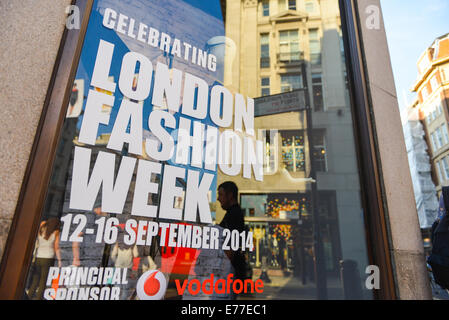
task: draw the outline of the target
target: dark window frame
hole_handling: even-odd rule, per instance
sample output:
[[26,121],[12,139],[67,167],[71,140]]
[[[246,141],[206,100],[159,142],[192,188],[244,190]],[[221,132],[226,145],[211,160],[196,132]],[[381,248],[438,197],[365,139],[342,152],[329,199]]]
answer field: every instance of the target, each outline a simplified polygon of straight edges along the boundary
[[379,150],[375,136],[374,121],[372,117],[372,104],[367,79],[367,73],[361,35],[362,21],[358,14],[359,10],[357,0],[339,0],[346,66],[353,119],[354,133],[356,145],[357,158],[360,172],[360,178],[362,187],[362,201],[364,210],[365,226],[370,264],[379,266],[380,272],[380,289],[373,292],[375,299],[386,299],[390,300],[397,299],[398,293],[393,270],[391,247],[391,236],[388,231],[384,199],[385,192],[380,165]]
[[[11,225],[0,268],[0,299],[19,299],[23,297],[24,288],[46,195],[63,123],[70,96],[71,86],[74,80],[89,19],[94,0],[73,0],[72,4],[78,5],[83,22],[80,29],[64,30],[40,120],[21,188],[14,216]],[[393,273],[391,251],[384,204],[384,191],[371,111],[371,103],[367,83],[362,41],[360,36],[361,24],[356,0],[339,0],[350,94],[357,153],[362,188],[362,198],[365,218],[366,236],[370,263],[380,267],[380,290],[374,290],[374,297],[378,299],[395,299],[398,295]],[[225,13],[225,1],[221,2]]]
[[[270,50],[269,37],[269,33],[262,33],[259,35],[260,61],[260,68],[270,68]],[[262,43],[262,38],[266,37],[268,41],[267,43]]]
[[71,90],[80,57],[89,18],[93,5],[94,0],[75,0],[71,3],[79,7],[81,23],[80,29],[64,29],[40,119],[19,195],[14,216],[11,224],[0,267],[0,299],[22,299],[27,275],[43,209],[62,127],[69,103]]

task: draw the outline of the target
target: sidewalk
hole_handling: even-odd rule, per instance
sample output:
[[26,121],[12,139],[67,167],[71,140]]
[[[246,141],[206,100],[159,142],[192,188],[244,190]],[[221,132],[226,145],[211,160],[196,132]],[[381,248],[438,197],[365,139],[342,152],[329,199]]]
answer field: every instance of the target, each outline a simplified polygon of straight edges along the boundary
[[[267,299],[270,300],[315,300],[317,295],[315,283],[309,281],[304,286],[301,280],[296,277],[292,276],[287,277],[270,275],[271,283],[264,283],[264,291],[262,294],[252,295],[239,295],[239,300]],[[343,290],[338,279],[328,279],[327,287],[328,299],[333,300],[340,300],[344,299]]]

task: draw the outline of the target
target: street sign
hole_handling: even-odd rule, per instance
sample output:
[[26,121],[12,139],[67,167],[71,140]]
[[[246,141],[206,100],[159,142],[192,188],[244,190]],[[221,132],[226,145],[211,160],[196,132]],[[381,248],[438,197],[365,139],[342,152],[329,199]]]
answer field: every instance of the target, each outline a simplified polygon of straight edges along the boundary
[[296,111],[301,111],[306,109],[305,89],[298,89],[292,91],[279,94],[260,97],[254,99],[254,111],[255,117],[282,113]]

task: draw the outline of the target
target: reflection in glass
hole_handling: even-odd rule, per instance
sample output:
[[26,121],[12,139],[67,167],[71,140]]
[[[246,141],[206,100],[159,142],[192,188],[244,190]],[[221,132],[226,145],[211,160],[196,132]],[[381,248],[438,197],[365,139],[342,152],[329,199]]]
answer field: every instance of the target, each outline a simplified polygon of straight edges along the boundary
[[[346,88],[346,70],[342,58],[338,0],[314,1],[267,0],[261,2],[235,0],[202,2],[187,0],[172,0],[163,2],[95,0],[65,121],[62,130],[42,217],[42,228],[37,239],[25,292],[29,299],[141,299],[154,295],[167,283],[161,299],[345,299],[344,288],[353,288],[360,299],[372,299],[371,292],[363,288],[363,278],[368,259],[351,110]],[[202,221],[184,219],[189,205],[189,179],[186,172],[196,172],[198,184],[200,177],[210,177],[208,188],[196,193],[205,200],[195,213],[210,211],[213,225],[218,225],[226,214],[217,200],[217,186],[226,181],[233,181],[237,186],[247,234],[254,248],[245,252],[250,280],[263,280],[263,292],[232,294],[179,292],[177,285],[186,280],[204,280],[213,274],[218,279],[224,279],[235,270],[226,251],[165,244],[169,236],[157,231],[151,241],[145,237],[126,242],[126,235],[141,232],[150,232],[156,223],[175,222],[165,216],[169,212],[183,218],[175,221],[179,230],[212,225]],[[254,129],[256,138],[262,142],[263,181],[256,180],[254,169],[246,176],[241,168],[234,173],[220,163],[205,167],[206,158],[218,150],[200,155],[179,134],[180,123],[189,124],[189,135],[199,136],[205,127],[203,145],[213,140],[215,134],[225,136],[225,129],[233,130],[236,114],[235,99],[239,92],[244,98],[246,111],[254,98]],[[122,181],[110,188],[110,195],[126,187],[122,213],[104,209],[106,182],[97,184],[99,191],[90,210],[73,209],[70,202],[72,193],[80,178],[72,176],[79,150],[89,150],[87,173],[89,177],[106,169],[95,165],[97,158],[109,157],[113,178]],[[121,80],[123,57],[130,52],[150,60],[153,70],[167,70],[163,77],[167,90],[158,100],[150,94],[142,100],[126,97]],[[92,80],[100,40],[113,44],[113,54],[105,83],[116,83],[118,88],[106,88]],[[114,125],[128,105],[139,110],[139,122],[123,121],[122,125],[127,135],[137,128],[141,134],[136,144],[131,138],[115,149],[110,146],[114,136]],[[203,96],[211,97],[212,88],[222,90],[219,97],[220,113],[214,117],[227,126],[218,126],[210,114],[211,101],[207,100],[207,114],[199,119],[182,113],[185,101],[191,101],[193,114]],[[79,137],[89,109],[88,102],[95,94],[113,103],[101,103],[97,110],[98,127],[92,146]],[[162,160],[146,149],[163,150],[160,133],[147,120],[158,114],[167,116],[162,121],[175,149],[172,156]],[[137,64],[129,75],[130,92],[137,91],[145,76],[141,71],[149,65]],[[190,83],[183,78],[176,83],[177,75],[187,73],[198,81],[191,92],[182,90],[177,101],[176,90]],[[98,292],[78,282],[95,270],[97,277],[94,285]],[[178,149],[187,144],[188,158],[197,160],[201,164],[181,163]],[[41,238],[52,224],[48,221],[58,221],[60,225],[50,237]],[[132,163],[140,164],[126,178],[121,168]],[[143,285],[140,279],[151,270],[158,270],[156,274]],[[243,128],[232,139],[253,136]],[[145,204],[139,215],[134,203],[137,199]],[[140,155],[134,148],[141,145],[143,150]],[[224,157],[236,156],[228,150]],[[224,113],[233,109],[228,120]],[[242,152],[246,157],[250,151],[247,147]],[[145,170],[147,176],[143,179],[140,170]],[[83,202],[92,196],[88,191]],[[230,105],[225,97],[233,97]]]

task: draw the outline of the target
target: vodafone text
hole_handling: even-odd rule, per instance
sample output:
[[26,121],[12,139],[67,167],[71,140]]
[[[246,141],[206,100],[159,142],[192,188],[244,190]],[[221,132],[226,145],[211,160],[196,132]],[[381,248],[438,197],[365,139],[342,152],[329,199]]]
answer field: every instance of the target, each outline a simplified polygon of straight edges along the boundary
[[181,286],[180,280],[175,280],[177,291],[179,295],[183,295],[186,289],[192,295],[197,295],[201,290],[205,295],[210,295],[214,293],[221,294],[229,294],[231,291],[236,294],[245,293],[254,293],[254,291],[258,293],[263,293],[263,287],[264,285],[261,279],[254,281],[251,279],[239,280],[241,279],[233,279],[234,274],[230,273],[225,279],[219,279],[214,282],[214,274],[211,274],[210,278],[206,279],[202,283],[197,279],[188,280],[184,280]]

